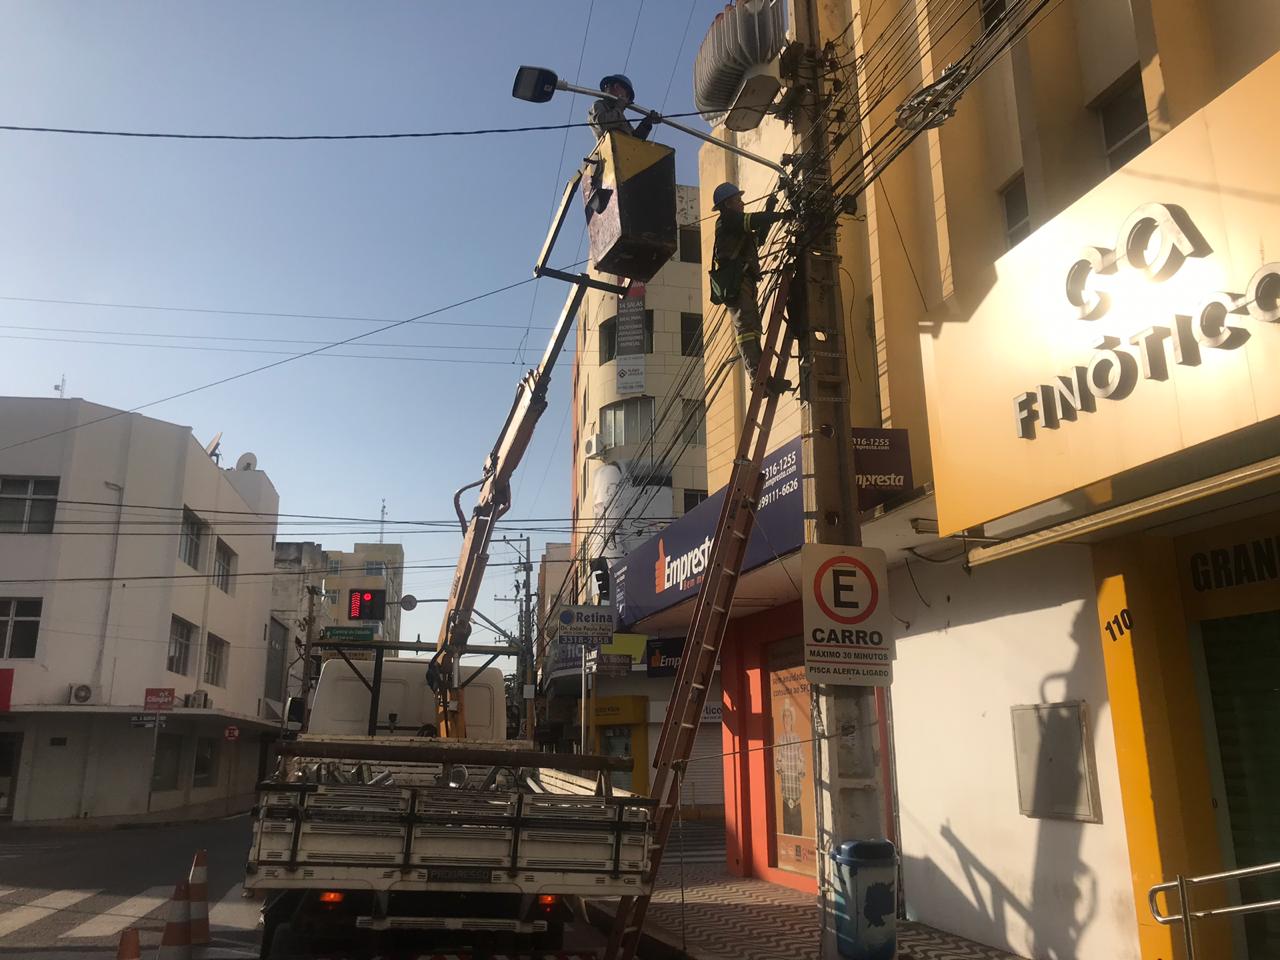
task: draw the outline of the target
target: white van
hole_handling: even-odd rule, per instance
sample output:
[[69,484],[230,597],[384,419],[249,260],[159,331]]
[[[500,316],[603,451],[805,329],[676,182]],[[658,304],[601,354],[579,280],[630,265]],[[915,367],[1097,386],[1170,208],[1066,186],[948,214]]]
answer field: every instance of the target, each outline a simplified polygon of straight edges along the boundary
[[[383,664],[377,723],[377,736],[436,736],[438,699],[426,681],[428,660],[420,658],[386,658]],[[307,731],[308,736],[365,736],[368,732],[370,692],[363,679],[342,659],[331,659],[323,664],[315,694]],[[498,667],[487,667],[463,688],[462,695],[468,740],[507,740],[505,688],[502,672]],[[373,664],[369,661],[353,661],[363,676],[372,681]],[[461,670],[465,681],[476,668],[464,666]]]

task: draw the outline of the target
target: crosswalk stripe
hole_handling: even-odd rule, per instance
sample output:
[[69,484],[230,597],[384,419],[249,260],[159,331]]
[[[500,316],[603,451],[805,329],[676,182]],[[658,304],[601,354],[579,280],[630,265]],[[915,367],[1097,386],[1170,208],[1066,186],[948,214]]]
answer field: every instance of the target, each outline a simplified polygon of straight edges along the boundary
[[235,884],[221,900],[214,904],[210,912],[210,925],[214,927],[249,930],[257,927],[261,905],[260,901],[242,897],[242,884]]
[[155,886],[101,913],[66,933],[60,935],[60,938],[106,937],[113,936],[152,912],[168,900],[171,888],[163,886]]
[[67,890],[56,891],[22,906],[0,914],[0,937],[6,936],[26,926],[39,921],[81,901],[95,895],[97,891]]

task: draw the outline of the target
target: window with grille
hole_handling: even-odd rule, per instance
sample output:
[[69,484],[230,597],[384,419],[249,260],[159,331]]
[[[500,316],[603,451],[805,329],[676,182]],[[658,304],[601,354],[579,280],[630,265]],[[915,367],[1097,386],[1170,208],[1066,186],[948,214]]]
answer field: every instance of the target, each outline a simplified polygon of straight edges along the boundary
[[327,562],[327,569],[329,574],[337,574],[341,572],[341,561],[338,559],[329,559]]
[[231,593],[231,586],[235,565],[236,555],[223,540],[218,539],[215,550],[214,563],[214,584],[225,593]]
[[705,490],[693,489],[685,489],[683,495],[684,513],[688,512],[707,499],[709,493]]
[[1019,173],[1000,193],[1004,210],[1007,249],[1011,249],[1025,239],[1031,232],[1024,174]]
[[1143,151],[1151,142],[1146,103],[1140,74],[1135,67],[1096,109],[1101,123],[1105,151],[1110,172],[1115,172]]
[[205,653],[205,662],[203,679],[205,683],[215,686],[226,687],[226,674],[229,656],[229,643],[225,640],[210,633],[207,638]]
[[702,259],[701,236],[699,226],[681,226],[679,230],[679,260],[682,262],[700,264]]
[[186,676],[189,672],[192,641],[195,631],[194,626],[181,618],[174,616],[171,621],[171,627],[168,646],[166,667],[169,672]]
[[338,592],[335,590],[325,590],[323,594],[324,601],[326,604],[335,605],[338,603]]
[[701,314],[693,313],[681,313],[681,355],[691,357],[702,357],[704,352],[703,329],[703,318]]
[[386,577],[386,566],[385,562],[379,561],[370,561],[365,563],[364,571],[364,575],[370,577]]
[[601,435],[604,447],[613,447],[625,444],[642,442],[650,438],[653,427],[654,401],[652,397],[634,397],[607,405],[600,410]]
[[218,740],[211,738],[196,738],[192,782],[192,787],[206,787],[215,785],[217,781],[219,754],[220,745]]
[[34,659],[37,644],[42,606],[42,598],[11,598],[0,600],[0,659]]
[[0,533],[49,533],[53,532],[59,485],[59,477],[0,477]]
[[705,445],[706,441],[705,420],[705,408],[703,402],[699,400],[682,399],[682,414],[681,437],[684,442],[701,445]]
[[184,507],[179,547],[179,556],[181,560],[193,569],[199,569],[202,541],[205,526],[198,516],[189,509]]

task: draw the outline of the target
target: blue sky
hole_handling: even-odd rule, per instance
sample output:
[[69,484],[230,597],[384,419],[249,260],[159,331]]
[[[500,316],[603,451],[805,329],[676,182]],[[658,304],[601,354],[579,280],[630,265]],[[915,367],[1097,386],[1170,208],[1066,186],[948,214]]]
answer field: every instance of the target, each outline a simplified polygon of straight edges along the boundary
[[[181,142],[0,131],[0,297],[400,320],[528,277],[564,179],[592,142],[584,129],[507,136],[333,143]],[[540,3],[132,2],[101,4],[32,0],[4,3],[0,55],[0,124],[169,132],[252,134],[346,134],[481,128],[583,120],[587,102],[562,94],[544,106],[512,100],[510,82],[521,63],[548,66],[589,86],[625,64],[643,103],[673,112],[692,110],[692,62],[719,0],[681,0],[549,0]],[[338,351],[381,359],[310,358],[146,410],[151,416],[190,425],[203,442],[221,430],[227,455],[253,450],[281,493],[281,512],[375,517],[385,496],[391,520],[448,518],[453,489],[477,477],[526,365],[535,362],[568,288],[549,279],[453,311],[405,326]],[[65,373],[69,395],[126,409],[375,327],[372,322],[25,302],[0,298],[0,394],[46,396]],[[566,357],[534,443],[517,477],[513,518],[569,516],[568,361]],[[455,561],[459,535],[391,533],[403,541],[407,561]],[[373,524],[356,537],[305,525],[281,529],[281,539],[319,539],[335,547],[377,538]],[[695,182],[697,142],[672,130],[656,136],[677,146],[680,182]],[[423,597],[445,595],[450,570],[408,572],[406,589]],[[405,616],[404,635],[435,640],[439,605]],[[577,261],[575,210],[554,262]],[[482,596],[510,592],[510,570],[492,572]],[[482,608],[501,620],[515,607],[487,601]]]

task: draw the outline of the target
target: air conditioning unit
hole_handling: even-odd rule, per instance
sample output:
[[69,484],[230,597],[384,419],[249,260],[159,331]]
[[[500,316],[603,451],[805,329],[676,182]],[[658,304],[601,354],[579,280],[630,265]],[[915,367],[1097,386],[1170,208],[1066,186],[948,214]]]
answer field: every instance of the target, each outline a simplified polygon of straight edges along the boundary
[[97,704],[99,699],[99,691],[95,686],[89,683],[73,683],[69,685],[68,698],[68,704],[80,706]]
[[184,706],[188,708],[203,709],[209,709],[212,705],[211,698],[206,690],[197,690],[184,696]]
[[583,450],[583,456],[588,459],[598,457],[603,454],[605,447],[602,435],[597,433],[587,436],[584,441]]

